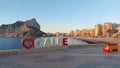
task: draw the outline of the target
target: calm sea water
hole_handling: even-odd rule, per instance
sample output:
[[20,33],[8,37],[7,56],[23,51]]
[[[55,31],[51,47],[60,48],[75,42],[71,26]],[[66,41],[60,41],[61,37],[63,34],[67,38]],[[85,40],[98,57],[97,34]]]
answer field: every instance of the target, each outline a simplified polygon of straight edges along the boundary
[[[23,48],[21,44],[21,42],[22,38],[0,38],[0,50],[9,50],[18,49],[22,49]],[[85,44],[87,44],[87,43],[76,39],[68,38],[68,44],[71,45]],[[49,39],[54,38],[55,41],[54,42],[55,44],[57,39],[55,37],[42,37],[39,39],[43,39],[41,41],[41,43],[44,43],[44,40],[47,38]],[[62,45],[62,42],[60,37],[59,42],[59,44]],[[33,48],[34,48],[34,47],[33,46]]]

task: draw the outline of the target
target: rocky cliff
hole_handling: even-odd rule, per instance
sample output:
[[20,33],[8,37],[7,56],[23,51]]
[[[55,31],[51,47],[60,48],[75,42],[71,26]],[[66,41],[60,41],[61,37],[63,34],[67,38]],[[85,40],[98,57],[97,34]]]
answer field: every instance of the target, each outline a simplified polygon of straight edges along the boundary
[[4,25],[4,24],[0,26],[0,37],[34,37],[43,36],[41,35],[46,34],[40,30],[40,26],[37,22],[35,18],[34,18],[26,21],[16,21],[16,22],[12,24]]

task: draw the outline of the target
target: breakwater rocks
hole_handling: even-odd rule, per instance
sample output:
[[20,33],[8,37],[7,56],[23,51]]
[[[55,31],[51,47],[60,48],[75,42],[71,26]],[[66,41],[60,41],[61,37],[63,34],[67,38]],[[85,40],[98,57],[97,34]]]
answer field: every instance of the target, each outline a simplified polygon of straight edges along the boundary
[[42,34],[46,34],[40,30],[40,26],[37,22],[35,18],[32,18],[32,19],[25,21],[16,21],[16,22],[12,24],[8,24],[6,25],[4,24],[0,26],[0,37],[38,37],[44,35]]

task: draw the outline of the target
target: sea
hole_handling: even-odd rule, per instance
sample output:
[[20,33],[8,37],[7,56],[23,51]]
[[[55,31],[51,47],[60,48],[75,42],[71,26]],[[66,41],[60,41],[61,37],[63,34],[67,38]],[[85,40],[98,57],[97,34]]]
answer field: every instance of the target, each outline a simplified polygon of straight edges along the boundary
[[[0,38],[0,51],[9,50],[23,49],[25,47],[22,46],[21,41],[24,39],[22,38]],[[54,41],[50,41],[56,44],[57,40],[59,39],[58,45],[59,44],[61,47],[62,45],[62,38],[50,37],[41,37],[37,38],[34,38],[34,40],[39,39],[43,40],[39,42],[42,43],[46,42],[45,41],[45,39],[54,39]],[[89,43],[76,39],[72,38],[68,38],[68,45],[76,45],[83,44],[87,44]],[[34,47],[35,46],[31,47],[34,48]],[[28,42],[27,44],[29,44]],[[42,48],[42,45],[41,46]]]

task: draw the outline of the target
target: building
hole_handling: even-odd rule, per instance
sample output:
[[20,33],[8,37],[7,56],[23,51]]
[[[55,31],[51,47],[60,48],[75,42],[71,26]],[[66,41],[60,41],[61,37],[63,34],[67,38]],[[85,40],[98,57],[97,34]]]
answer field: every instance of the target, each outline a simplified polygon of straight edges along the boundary
[[[114,25],[111,22],[107,22],[102,25],[102,36],[107,36],[108,35],[108,30],[110,29],[111,30],[117,26],[115,24]],[[114,27],[113,27],[114,26]]]
[[77,28],[74,32],[74,36],[76,37],[79,36],[80,30],[78,29]]
[[90,36],[89,29],[83,29],[80,31],[80,35],[86,37]]
[[120,37],[120,26],[116,28],[114,28],[118,30],[118,32],[113,34],[113,37],[118,37],[116,38]]
[[68,35],[72,37],[74,36],[74,30],[71,30]]
[[86,36],[87,32],[87,29],[82,29],[81,32],[81,36]]
[[112,29],[116,29],[119,25],[117,23],[113,23],[112,25]]
[[100,24],[96,24],[95,27],[95,36],[102,36],[102,25]]
[[120,26],[120,24],[116,24],[118,25],[119,28]]
[[95,29],[89,29],[88,32],[89,30],[89,35],[90,37],[94,37],[95,35]]

